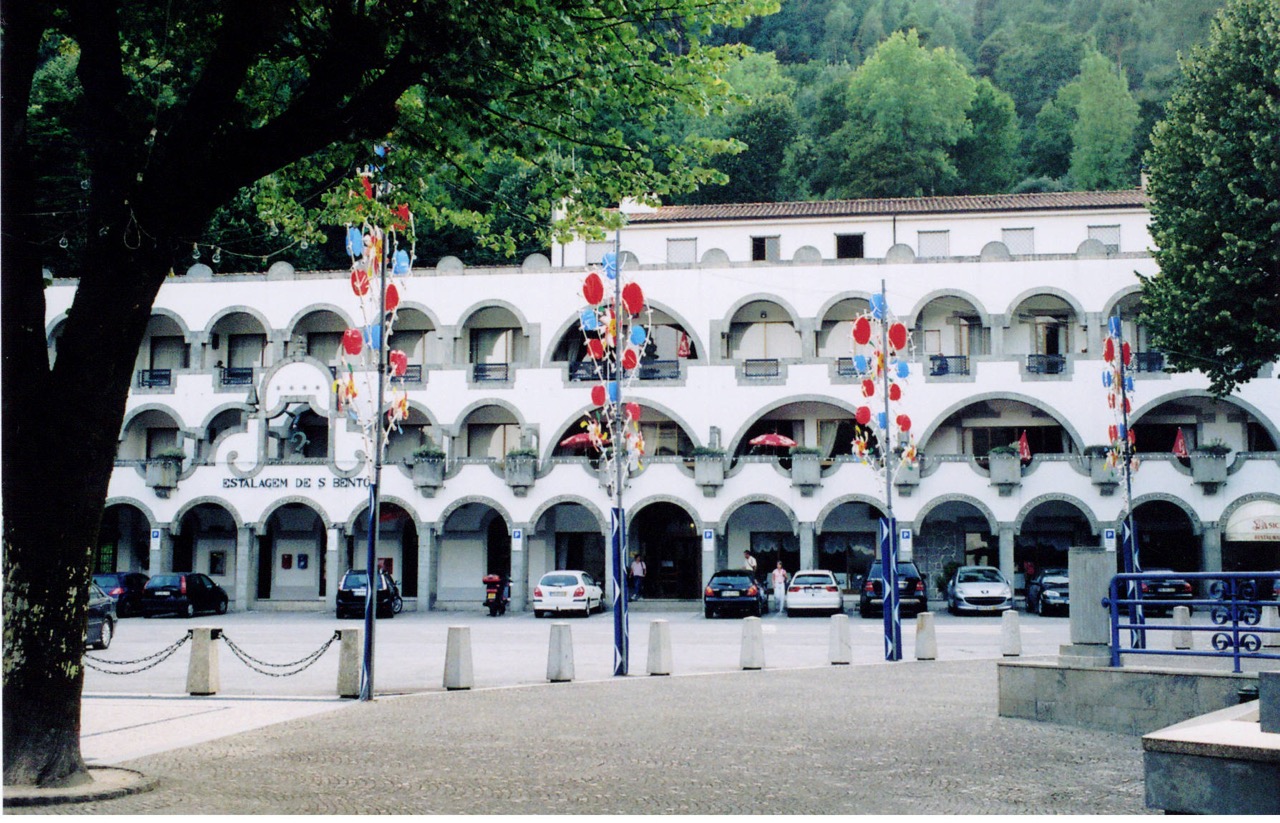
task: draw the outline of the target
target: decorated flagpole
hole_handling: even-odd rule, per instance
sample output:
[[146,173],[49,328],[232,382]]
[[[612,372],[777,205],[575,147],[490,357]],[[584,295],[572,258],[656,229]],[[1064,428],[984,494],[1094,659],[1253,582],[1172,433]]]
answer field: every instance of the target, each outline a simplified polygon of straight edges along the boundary
[[[1138,462],[1134,448],[1136,439],[1129,426],[1130,394],[1133,387],[1132,378],[1128,373],[1131,356],[1131,345],[1124,341],[1121,313],[1117,306],[1116,314],[1108,320],[1108,337],[1104,343],[1104,360],[1110,365],[1110,371],[1104,373],[1104,383],[1109,389],[1109,403],[1118,422],[1111,427],[1111,452],[1108,456],[1108,462],[1119,468],[1123,475],[1125,515],[1121,530],[1121,546],[1125,574],[1141,573],[1141,569],[1132,501],[1132,473],[1137,470]],[[1140,601],[1128,606],[1130,624],[1142,624],[1145,619]],[[1145,630],[1131,629],[1131,644],[1133,648],[1145,648]],[[1137,580],[1130,580],[1126,589],[1130,600],[1141,601],[1141,586]]]
[[615,231],[614,254],[614,297],[615,317],[618,324],[615,333],[615,356],[613,378],[616,389],[609,399],[612,405],[611,424],[611,438],[614,449],[614,492],[611,513],[611,544],[613,561],[614,605],[614,676],[626,676],[629,672],[629,594],[627,590],[626,525],[623,503],[623,488],[625,461],[619,457],[618,450],[624,441],[622,414],[622,363],[615,358],[618,350],[616,335],[621,335],[622,279],[620,252],[620,231]]

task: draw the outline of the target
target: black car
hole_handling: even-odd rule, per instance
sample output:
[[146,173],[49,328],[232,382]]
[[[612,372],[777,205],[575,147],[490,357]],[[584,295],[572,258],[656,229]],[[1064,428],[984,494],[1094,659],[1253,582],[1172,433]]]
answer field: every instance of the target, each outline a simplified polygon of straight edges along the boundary
[[707,618],[712,618],[718,614],[735,613],[760,617],[767,609],[766,593],[764,588],[754,580],[752,572],[746,569],[732,569],[716,571],[708,582],[704,590],[704,613]]
[[[1143,579],[1140,584],[1142,598],[1160,601],[1179,601],[1171,603],[1163,602],[1159,605],[1143,605],[1144,616],[1170,615],[1174,606],[1183,605],[1180,601],[1190,601],[1196,599],[1192,584],[1187,580],[1176,576],[1177,573],[1170,569],[1145,569],[1143,575],[1161,575],[1159,579]],[[1188,610],[1194,613],[1194,608],[1190,603],[1186,603]]]
[[1027,585],[1026,595],[1027,609],[1040,615],[1045,616],[1055,612],[1065,614],[1069,612],[1069,583],[1068,570],[1061,568],[1046,568],[1038,572]]
[[[345,573],[336,591],[336,617],[341,618],[347,616],[358,617],[364,614],[368,582],[367,571],[351,569]],[[377,616],[390,618],[403,609],[403,600],[395,580],[385,571],[377,570],[379,585],[376,602]]]
[[148,581],[143,591],[142,608],[144,616],[149,618],[161,614],[174,614],[189,618],[198,612],[212,612],[223,615],[227,612],[229,599],[226,591],[204,574],[188,572],[157,574]]
[[[926,589],[923,576],[913,561],[899,561],[897,568],[898,572],[898,587],[900,602],[899,615],[908,614],[917,615],[928,610]],[[870,617],[875,613],[882,613],[884,602],[884,587],[882,563],[876,560],[871,566],[862,584],[859,602],[859,614],[865,618]]]
[[149,579],[146,574],[139,572],[111,572],[94,574],[93,581],[116,602],[116,615],[121,618],[142,613],[141,603],[145,586]]
[[91,648],[103,650],[109,647],[113,638],[116,615],[116,601],[95,584],[90,584],[85,644]]

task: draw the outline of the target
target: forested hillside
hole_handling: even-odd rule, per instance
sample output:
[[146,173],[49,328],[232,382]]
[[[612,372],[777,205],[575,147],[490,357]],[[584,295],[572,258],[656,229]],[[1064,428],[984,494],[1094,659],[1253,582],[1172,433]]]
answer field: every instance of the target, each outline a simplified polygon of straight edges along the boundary
[[732,33],[732,41],[749,45],[757,52],[734,72],[734,82],[751,100],[727,115],[691,127],[708,137],[737,138],[747,149],[715,161],[731,180],[684,196],[681,202],[723,202],[1130,187],[1138,184],[1140,159],[1178,73],[1177,55],[1202,42],[1222,0],[781,0],[781,10]]

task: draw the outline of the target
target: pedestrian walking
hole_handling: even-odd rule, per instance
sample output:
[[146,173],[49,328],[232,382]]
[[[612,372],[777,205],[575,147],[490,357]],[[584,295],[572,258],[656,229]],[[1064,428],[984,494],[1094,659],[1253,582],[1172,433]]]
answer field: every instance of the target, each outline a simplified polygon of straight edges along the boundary
[[631,591],[629,599],[633,601],[640,598],[644,580],[647,572],[647,566],[642,556],[635,554],[630,567],[630,575]]
[[781,561],[778,561],[776,568],[771,572],[770,577],[773,588],[774,598],[778,612],[782,611],[784,607],[785,594],[788,581],[788,576]]

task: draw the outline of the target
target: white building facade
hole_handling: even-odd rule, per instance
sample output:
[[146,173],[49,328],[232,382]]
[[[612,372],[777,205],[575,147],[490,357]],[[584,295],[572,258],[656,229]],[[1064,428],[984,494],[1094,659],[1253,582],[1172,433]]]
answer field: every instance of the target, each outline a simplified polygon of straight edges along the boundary
[[[864,404],[851,365],[851,327],[883,282],[890,310],[911,329],[912,372],[899,410],[910,415],[923,462],[895,479],[894,515],[913,535],[913,555],[938,599],[937,579],[947,563],[991,563],[1019,582],[1028,569],[1065,565],[1068,546],[1097,545],[1125,514],[1123,490],[1087,447],[1105,443],[1112,416],[1101,379],[1107,319],[1119,311],[1135,356],[1132,425],[1143,461],[1132,482],[1143,567],[1195,571],[1280,569],[1280,384],[1274,367],[1220,401],[1199,374],[1169,374],[1137,324],[1141,275],[1155,274],[1145,194],[1128,191],[636,209],[618,238],[626,278],[641,284],[652,312],[651,345],[625,399],[640,405],[648,456],[625,490],[629,550],[648,561],[647,597],[695,600],[715,568],[738,567],[749,550],[764,568],[823,567],[853,578],[869,567],[886,498],[877,475],[851,455],[855,408]],[[369,498],[367,459],[358,430],[336,407],[334,381],[344,330],[361,324],[347,272],[298,272],[280,262],[265,274],[216,274],[201,265],[162,286],[138,361],[100,540],[98,570],[204,571],[226,588],[236,609],[327,609],[343,571],[364,566]],[[510,574],[515,605],[525,604],[540,574],[556,568],[582,568],[608,580],[609,500],[589,456],[561,444],[593,407],[579,317],[587,268],[614,244],[578,241],[509,268],[468,269],[449,257],[405,277],[391,346],[408,354],[409,420],[387,448],[377,557],[401,582],[408,609],[478,608],[486,572]],[[1034,458],[1011,478],[992,475],[986,452],[1026,433]],[[59,279],[47,290],[50,357],[77,284]],[[763,453],[748,441],[773,431],[819,451],[816,461]],[[446,452],[443,461],[416,460],[413,452],[429,442]],[[1193,455],[1179,460],[1170,451],[1179,430]],[[1211,442],[1230,447],[1225,457],[1193,453]],[[512,450],[534,451],[535,461],[506,457]]]

